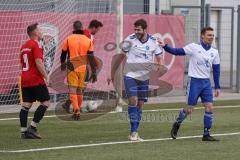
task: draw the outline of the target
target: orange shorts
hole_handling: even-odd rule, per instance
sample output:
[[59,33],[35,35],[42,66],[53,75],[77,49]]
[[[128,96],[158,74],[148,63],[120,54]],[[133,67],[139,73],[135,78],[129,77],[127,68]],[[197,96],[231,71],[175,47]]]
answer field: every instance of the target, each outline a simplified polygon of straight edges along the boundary
[[69,73],[68,74],[67,78],[69,87],[76,87],[85,88],[86,84],[85,85],[86,72],[80,72],[72,71]]

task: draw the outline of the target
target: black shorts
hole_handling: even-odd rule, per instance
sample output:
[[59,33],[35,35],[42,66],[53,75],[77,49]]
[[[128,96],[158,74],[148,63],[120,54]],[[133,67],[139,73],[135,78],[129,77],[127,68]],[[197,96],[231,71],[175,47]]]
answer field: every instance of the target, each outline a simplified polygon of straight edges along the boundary
[[50,100],[49,92],[47,86],[45,85],[37,85],[39,86],[27,87],[22,87],[22,92],[23,102],[33,102],[37,101],[42,102]]

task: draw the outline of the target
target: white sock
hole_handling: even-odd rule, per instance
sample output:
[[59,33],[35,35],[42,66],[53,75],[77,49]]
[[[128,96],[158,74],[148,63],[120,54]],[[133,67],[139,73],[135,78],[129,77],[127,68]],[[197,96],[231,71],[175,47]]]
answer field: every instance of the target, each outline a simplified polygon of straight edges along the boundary
[[37,127],[37,122],[36,124],[33,120],[31,123],[31,126],[36,127]]
[[21,129],[21,132],[24,132],[28,129],[25,127],[21,127],[20,131]]

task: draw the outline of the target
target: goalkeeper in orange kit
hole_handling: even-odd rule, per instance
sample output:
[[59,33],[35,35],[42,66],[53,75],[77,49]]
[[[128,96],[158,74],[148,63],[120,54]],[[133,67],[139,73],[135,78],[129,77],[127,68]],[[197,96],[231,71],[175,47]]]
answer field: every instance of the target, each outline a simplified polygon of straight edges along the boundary
[[[73,25],[73,29],[74,29],[73,33],[64,40],[61,57],[60,59],[61,63],[61,69],[62,71],[68,69],[67,75],[67,79],[69,88],[69,95],[71,102],[73,106],[73,116],[72,116],[74,120],[79,120],[80,116],[80,108],[82,104],[83,100],[83,91],[85,87],[86,69],[87,62],[89,61],[91,68],[91,80],[93,83],[97,81],[96,67],[96,63],[94,59],[94,56],[93,51],[94,53],[93,43],[89,38],[84,35],[83,36],[82,23],[79,21],[75,21]],[[67,64],[66,62],[65,64],[66,60],[67,58]]]
[[[93,43],[93,44],[95,43],[95,39],[94,37],[100,30],[103,26],[102,22],[98,20],[94,19],[90,21],[88,28],[83,30],[83,34],[89,38]],[[72,112],[70,110],[71,101],[72,100],[68,99],[62,104],[63,109],[65,109],[67,113],[68,113]],[[89,75],[90,71],[89,61],[87,67],[87,72],[85,78],[86,76],[85,81],[88,82],[89,82],[90,74]],[[95,56],[96,69],[99,70],[101,67],[100,60]]]

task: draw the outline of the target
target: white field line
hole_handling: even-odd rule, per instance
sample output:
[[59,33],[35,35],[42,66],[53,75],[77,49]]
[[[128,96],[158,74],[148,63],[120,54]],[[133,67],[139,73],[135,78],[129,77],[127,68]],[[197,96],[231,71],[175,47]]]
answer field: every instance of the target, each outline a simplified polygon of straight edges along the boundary
[[[127,141],[109,142],[104,143],[86,144],[79,145],[63,146],[56,147],[42,148],[29,149],[23,150],[0,150],[0,153],[18,153],[35,152],[41,151],[58,150],[64,149],[77,148],[84,148],[91,147],[104,146],[109,145],[122,144],[137,143],[148,142],[165,141],[172,140],[172,138],[160,138],[158,139],[148,139],[141,141]],[[215,134],[211,134],[216,137],[223,136],[240,135],[240,132],[236,132],[235,133],[231,133]],[[203,136],[201,135],[197,135],[195,136],[191,136],[179,137],[176,139],[187,139],[200,138]]]
[[[170,111],[178,111],[181,109],[179,108],[174,108],[170,109],[164,109],[148,110],[143,110],[143,112],[155,112]],[[233,108],[240,108],[240,106],[236,105],[238,106],[215,106],[214,109],[218,109]],[[62,115],[54,115],[44,116],[44,118],[50,118],[61,117],[68,116],[71,114],[66,114]],[[19,118],[4,118],[0,119],[0,121],[16,120],[19,120]],[[110,112],[107,114],[123,113],[127,112],[125,111],[121,112]],[[205,108],[203,107],[198,107],[194,108],[194,110],[200,110]],[[101,113],[90,113],[91,115],[94,114],[103,114]],[[34,117],[28,117],[30,119]]]

